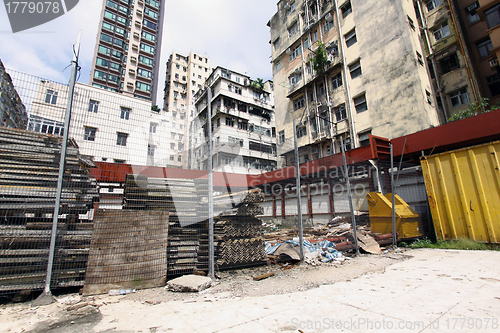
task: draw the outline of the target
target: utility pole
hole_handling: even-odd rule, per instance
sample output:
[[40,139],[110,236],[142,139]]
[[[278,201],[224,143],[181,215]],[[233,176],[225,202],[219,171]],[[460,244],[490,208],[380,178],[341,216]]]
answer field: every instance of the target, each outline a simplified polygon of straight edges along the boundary
[[213,169],[212,152],[213,148],[212,143],[212,124],[211,120],[212,114],[211,105],[212,93],[210,85],[208,85],[207,90],[207,120],[208,142],[208,195],[209,233],[209,277],[213,279],[215,278],[215,264],[214,237],[214,218],[213,195]]

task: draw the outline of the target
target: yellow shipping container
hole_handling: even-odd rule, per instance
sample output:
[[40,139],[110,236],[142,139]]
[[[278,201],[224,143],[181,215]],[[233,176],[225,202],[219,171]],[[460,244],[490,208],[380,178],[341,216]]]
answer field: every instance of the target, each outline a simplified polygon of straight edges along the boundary
[[468,239],[478,241],[496,243],[500,243],[500,180],[499,161],[500,141],[490,143],[421,158],[421,162],[432,216],[437,238],[442,240],[453,239]]

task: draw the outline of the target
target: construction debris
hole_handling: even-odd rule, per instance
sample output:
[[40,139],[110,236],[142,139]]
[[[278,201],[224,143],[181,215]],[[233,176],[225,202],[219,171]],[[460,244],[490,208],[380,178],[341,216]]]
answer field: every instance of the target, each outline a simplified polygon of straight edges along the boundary
[[199,292],[204,290],[208,288],[212,285],[212,280],[208,277],[201,276],[197,275],[185,275],[174,279],[167,282],[166,288],[170,291],[179,292]]
[[268,273],[267,273],[254,277],[253,278],[254,281],[259,281],[275,275],[275,273],[274,272],[270,272]]

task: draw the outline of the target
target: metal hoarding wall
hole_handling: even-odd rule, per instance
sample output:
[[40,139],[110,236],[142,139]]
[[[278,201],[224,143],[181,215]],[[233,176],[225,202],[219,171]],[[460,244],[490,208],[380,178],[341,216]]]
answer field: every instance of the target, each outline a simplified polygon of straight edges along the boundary
[[432,156],[420,158],[437,238],[442,240],[453,239],[467,239],[485,242],[500,243],[500,178],[499,163],[500,141],[457,150]]

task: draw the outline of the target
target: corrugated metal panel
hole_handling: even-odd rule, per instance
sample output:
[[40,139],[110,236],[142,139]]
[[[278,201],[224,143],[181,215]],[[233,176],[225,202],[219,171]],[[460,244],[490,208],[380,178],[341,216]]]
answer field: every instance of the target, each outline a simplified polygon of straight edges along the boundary
[[312,196],[311,198],[312,206],[312,210],[313,214],[325,214],[329,213],[329,198],[328,194],[324,195],[320,195]]
[[430,206],[437,237],[441,239],[468,239],[487,242],[500,243],[500,178],[499,163],[500,141],[490,143],[428,157],[422,157],[421,162]]

